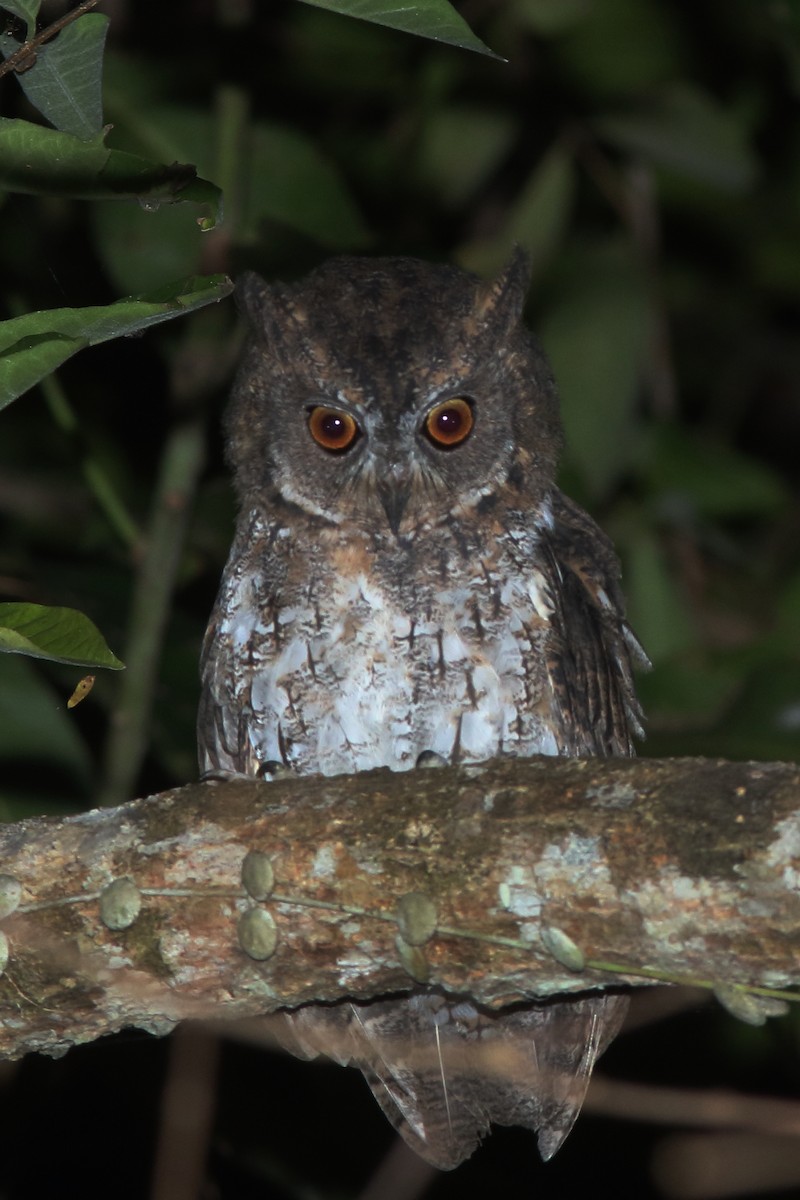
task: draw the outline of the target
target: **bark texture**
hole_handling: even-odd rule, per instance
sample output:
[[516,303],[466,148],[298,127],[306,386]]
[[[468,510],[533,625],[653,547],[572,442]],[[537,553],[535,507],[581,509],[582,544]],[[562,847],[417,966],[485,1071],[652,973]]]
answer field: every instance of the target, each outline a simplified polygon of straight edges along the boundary
[[[652,760],[543,758],[399,773],[384,770],[334,778],[205,783],[73,817],[36,819],[0,828],[0,927],[9,957],[0,980],[0,1057],[13,1058],[33,1049],[53,1053],[131,1024],[164,1033],[182,1018],[233,1020],[314,1001],[375,997],[426,982],[494,1007],[522,999],[647,982],[634,973],[643,967],[704,981],[785,988],[800,977],[800,766],[698,759]],[[630,967],[630,975],[566,968],[577,947],[587,959]]]

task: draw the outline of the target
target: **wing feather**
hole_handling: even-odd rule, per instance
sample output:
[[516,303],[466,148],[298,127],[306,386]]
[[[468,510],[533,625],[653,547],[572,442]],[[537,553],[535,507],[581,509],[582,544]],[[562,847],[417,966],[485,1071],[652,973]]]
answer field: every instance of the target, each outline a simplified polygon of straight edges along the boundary
[[635,692],[632,667],[650,665],[645,654],[627,622],[619,583],[620,567],[611,542],[586,513],[559,492],[555,498],[553,527],[541,540],[553,609],[552,630],[547,665],[552,688],[554,725],[562,728],[561,754],[572,756],[634,755],[634,738],[642,736],[642,713]]

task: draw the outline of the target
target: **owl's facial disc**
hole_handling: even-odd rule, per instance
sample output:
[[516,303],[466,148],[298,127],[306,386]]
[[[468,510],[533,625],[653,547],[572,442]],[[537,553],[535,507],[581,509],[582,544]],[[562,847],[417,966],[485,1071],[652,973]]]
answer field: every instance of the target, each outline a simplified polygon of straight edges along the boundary
[[[333,461],[350,459],[352,452],[367,450],[367,468],[393,534],[397,536],[415,490],[420,472],[436,471],[437,458],[442,461],[470,439],[475,422],[474,401],[457,395],[435,401],[422,415],[415,418],[407,411],[389,431],[372,428],[374,423],[366,412],[358,417],[344,408],[320,404],[307,409],[307,428],[312,439]],[[420,448],[423,452],[421,462],[418,457]],[[373,442],[371,453],[366,444]],[[366,435],[365,445],[360,443]],[[364,461],[360,453],[356,456]]]

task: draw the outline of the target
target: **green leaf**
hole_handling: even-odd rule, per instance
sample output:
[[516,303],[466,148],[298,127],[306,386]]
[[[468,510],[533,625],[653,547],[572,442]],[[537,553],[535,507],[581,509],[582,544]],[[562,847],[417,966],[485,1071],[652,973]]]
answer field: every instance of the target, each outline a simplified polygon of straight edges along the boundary
[[716,517],[769,515],[787,501],[788,495],[777,473],[755,459],[717,441],[706,446],[700,438],[676,427],[665,427],[656,430],[653,458],[647,469],[646,482],[648,487],[661,494],[662,504],[675,498],[691,505],[693,510],[704,515]]
[[719,754],[736,759],[751,758],[769,761],[782,760],[791,761],[800,758],[800,663],[796,658],[784,657],[765,663],[749,676],[737,702],[727,714],[724,723],[713,739],[707,734],[702,753]]
[[514,114],[495,108],[455,104],[433,112],[425,124],[421,137],[419,167],[424,180],[431,183],[447,206],[457,207],[467,202],[492,173],[508,152],[518,131],[519,123]]
[[[99,14],[86,14],[63,29],[57,37],[39,48],[34,65],[16,76],[28,99],[57,130],[88,140],[102,131],[102,74],[104,45],[109,22],[107,17]],[[0,53],[7,57],[19,47],[10,36],[1,36]]]
[[106,148],[103,132],[87,140],[21,120],[0,118],[0,190],[29,194],[58,195],[89,199],[136,198],[146,207],[156,207],[161,203],[190,201],[211,206],[212,218],[203,222],[203,228],[211,228],[221,217],[222,198],[219,189],[207,181],[197,178],[194,166],[177,163],[167,166],[130,154]]
[[312,6],[377,24],[493,57],[500,58],[476,36],[456,10],[445,0],[420,0],[416,3],[388,3],[384,0],[303,0]]
[[[637,691],[645,712],[654,721],[656,729],[663,722],[671,729],[686,727],[699,731],[709,727],[721,718],[741,687],[741,671],[731,663],[713,657],[702,650],[685,648],[683,652],[661,661],[651,672],[643,673],[637,681]],[[628,574],[626,570],[625,586],[628,591]],[[647,596],[636,598],[642,600],[647,603]]]
[[623,555],[625,589],[628,600],[628,614],[632,625],[652,662],[656,665],[692,646],[697,640],[687,605],[676,584],[659,542],[648,529],[642,528],[618,547]]
[[596,118],[593,124],[602,136],[616,146],[651,163],[677,170],[698,180],[732,191],[741,191],[753,185],[757,172],[757,160],[746,139],[746,131],[733,113],[727,111],[707,94],[687,84],[675,84],[664,89],[660,96],[626,111]]
[[41,3],[41,0],[3,0],[1,7],[27,23],[26,24],[29,36],[31,35],[31,31],[35,25]]
[[90,214],[94,233],[94,243],[116,291],[119,295],[147,292],[162,285],[164,280],[187,276],[197,269],[205,249],[203,243],[204,235],[194,222],[186,220],[186,214],[176,205],[163,206],[156,212],[143,212],[138,205],[106,203],[91,206]]
[[104,146],[102,134],[88,141],[22,120],[0,118],[0,189],[32,194],[84,195],[92,184],[97,189],[97,180],[107,163],[111,152]]
[[192,277],[145,296],[128,297],[110,305],[73,309],[44,310],[0,323],[0,409],[22,394],[83,347],[137,332],[224,298],[232,291],[233,284],[226,276]]
[[[65,361],[90,344],[86,338],[68,336],[57,332],[43,332],[24,335],[8,347],[2,345],[5,332],[14,321],[0,323],[0,410],[8,404],[55,370]],[[41,312],[31,316],[42,317]]]
[[572,200],[575,188],[575,171],[571,152],[558,142],[544,155],[528,178],[512,209],[509,231],[510,238],[524,246],[537,266],[550,257],[558,247],[572,211]]
[[[40,770],[43,763],[57,765],[87,785],[91,777],[91,760],[75,720],[68,714],[64,701],[31,661],[23,657],[6,655],[0,658],[0,761],[29,759],[36,762]],[[0,803],[6,801],[8,794],[6,772],[2,771],[3,787],[0,793]],[[0,808],[4,820],[7,814]]]
[[584,18],[590,8],[591,0],[516,0],[513,4],[514,15],[520,23],[534,30],[542,36],[556,36]]
[[[653,89],[670,80],[681,77],[687,68],[687,49],[681,16],[674,5],[664,4],[659,0],[590,0],[583,14],[559,30],[552,42],[552,58],[562,83],[588,100],[588,111],[595,111],[601,97],[626,97],[635,109]],[[563,5],[555,0],[555,6],[567,17],[572,16],[575,5],[572,0]]]
[[584,970],[586,965],[586,956],[579,946],[559,927],[542,927],[541,934],[541,939],[546,949],[551,953],[558,963],[570,970],[580,972]]
[[[371,237],[338,169],[321,153],[314,141],[300,130],[275,122],[258,122],[249,128],[237,153],[235,172],[242,185],[241,228],[236,230],[237,240],[259,242],[263,239],[262,223],[269,220],[282,223],[332,250],[364,248]],[[167,162],[175,158],[204,165],[209,174],[214,168],[215,143],[219,133],[209,112],[182,106],[160,105],[143,108],[132,128],[141,145]],[[125,113],[120,123],[125,128]]]
[[508,257],[510,247],[517,243],[526,250],[531,261],[532,275],[535,280],[559,248],[572,211],[572,203],[575,187],[575,169],[571,153],[562,144],[556,144],[544,155],[528,178],[512,207],[500,233],[472,243],[459,252],[458,258],[463,265],[484,275],[499,270]]
[[245,228],[246,236],[253,240],[259,237],[259,223],[264,220],[278,221],[316,240],[328,249],[334,250],[363,248],[369,240],[369,233],[338,172],[316,148],[312,141],[296,130],[276,124],[259,123],[252,132],[250,161],[242,170],[247,170]]
[[632,247],[620,239],[573,247],[560,288],[538,329],[544,346],[551,359],[561,398],[569,459],[580,472],[583,483],[597,500],[607,493],[637,455],[638,439],[636,400],[650,325],[651,306],[646,284]]
[[24,603],[0,603],[0,652],[25,654],[31,657],[86,667],[108,668],[115,670],[124,669],[124,664],[112,653],[99,631],[89,618],[75,609]]

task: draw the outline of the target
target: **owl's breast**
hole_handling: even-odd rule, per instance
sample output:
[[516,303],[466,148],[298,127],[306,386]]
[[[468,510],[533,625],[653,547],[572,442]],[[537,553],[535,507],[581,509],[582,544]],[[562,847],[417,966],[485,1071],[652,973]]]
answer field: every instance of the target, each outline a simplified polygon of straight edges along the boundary
[[217,700],[237,712],[238,737],[246,739],[234,769],[255,771],[263,761],[282,761],[300,773],[335,774],[386,766],[399,770],[412,768],[421,752],[429,749],[453,761],[477,761],[499,754],[557,753],[545,667],[549,604],[545,581],[535,568],[513,574],[497,546],[483,558],[456,558],[450,571],[413,564],[407,572],[368,553],[365,545],[344,545],[327,555],[316,546],[300,564],[296,551],[278,589],[267,599],[267,589],[241,585],[238,598],[220,606],[215,635],[218,677],[226,682]]

